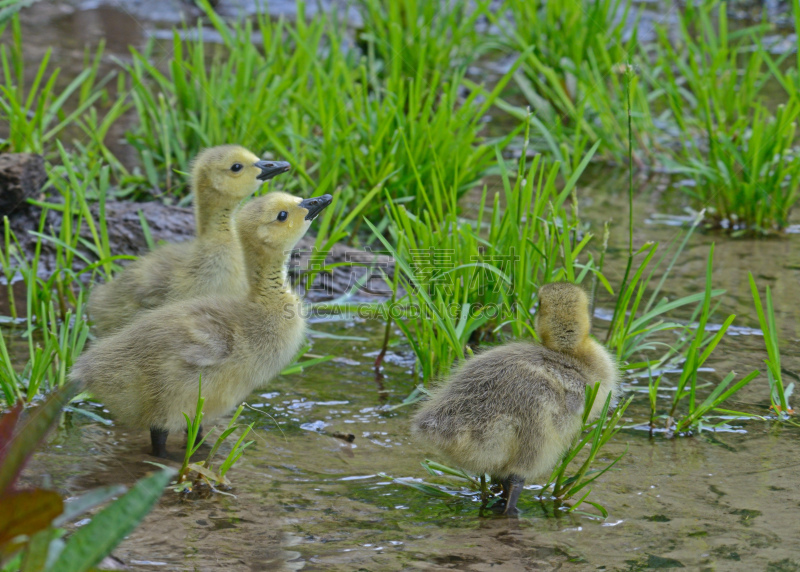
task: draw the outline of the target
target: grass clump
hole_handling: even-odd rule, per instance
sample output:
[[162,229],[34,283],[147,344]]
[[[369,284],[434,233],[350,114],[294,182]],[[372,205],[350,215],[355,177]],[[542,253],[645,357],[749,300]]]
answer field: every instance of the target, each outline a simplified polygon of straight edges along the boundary
[[[339,38],[330,34],[325,20],[318,19],[306,26],[303,5],[299,5],[298,24],[294,27],[282,19],[273,22],[268,15],[260,15],[255,25],[262,38],[256,43],[252,22],[226,23],[206,3],[205,12],[222,40],[221,44],[205,42],[203,25],[173,31],[172,52],[164,71],[153,64],[155,43],[151,41],[143,52],[133,50],[133,61],[127,68],[132,87],[130,96],[140,122],[127,134],[128,141],[138,152],[143,171],[143,181],[139,193],[149,194],[164,193],[178,199],[186,196],[188,189],[186,178],[173,174],[176,169],[185,170],[191,159],[203,148],[235,141],[244,146],[261,152],[268,150],[289,161],[300,177],[310,181],[304,162],[284,148],[285,141],[300,143],[310,136],[311,127],[294,107],[295,99],[300,92],[308,99],[309,78],[313,77],[315,67],[322,67],[326,63],[313,61],[326,48],[330,48],[329,60],[339,57],[339,44],[329,45],[325,42]],[[294,188],[291,180],[286,180],[287,190]]]
[[[246,426],[241,426],[236,422],[244,408],[244,404],[239,406],[225,429],[218,435],[205,460],[198,463],[191,461],[191,457],[196,453],[215,428],[200,437],[201,426],[204,415],[203,410],[205,399],[202,395],[202,379],[198,385],[198,399],[196,409],[193,416],[184,412],[187,428],[187,442],[183,462],[174,484],[176,492],[190,493],[204,486],[208,487],[212,491],[218,491],[218,487],[224,486],[229,488],[230,482],[226,477],[226,473],[241,457],[247,447],[251,445],[254,441],[244,441],[253,427],[252,423]],[[216,470],[212,464],[221,445],[237,430],[241,430],[240,435]]]
[[479,21],[489,13],[491,1],[481,0],[473,4],[462,0],[449,0],[443,3],[436,0],[358,0],[356,6],[363,21],[363,26],[357,33],[357,37],[369,59],[371,72],[395,82],[417,77],[429,78],[435,74],[446,74],[452,68],[464,69],[492,46],[492,41],[478,31]]
[[549,166],[538,154],[529,165],[524,152],[518,163],[514,181],[498,155],[504,191],[495,194],[489,207],[488,188],[484,187],[476,221],[467,221],[456,215],[459,190],[439,183],[428,189],[426,207],[417,213],[387,196],[390,224],[388,240],[369,223],[378,238],[392,255],[401,277],[392,285],[397,306],[405,316],[396,322],[416,355],[419,371],[425,383],[448,371],[454,361],[464,359],[470,345],[498,338],[504,330],[517,337],[535,337],[532,312],[539,285],[561,279],[580,284],[589,273],[597,270],[592,257],[584,250],[593,235],[583,232],[576,214],[567,210],[567,201],[591,155],[587,155],[580,167],[560,190],[555,186],[561,168],[558,163]]
[[[160,190],[183,201],[187,191],[185,179],[172,174],[176,168],[182,169],[201,148],[234,140],[262,152],[265,141],[271,154],[291,162],[296,175],[282,181],[287,191],[302,194],[336,193],[350,205],[358,205],[371,190],[380,186],[399,199],[407,198],[420,207],[425,204],[421,197],[435,176],[464,192],[478,181],[494,163],[492,142],[485,143],[481,135],[483,118],[512,75],[503,78],[488,96],[477,89],[463,97],[463,70],[419,68],[410,76],[396,68],[405,61],[399,56],[385,64],[395,66],[388,76],[376,72],[382,65],[373,52],[386,41],[396,43],[395,33],[406,34],[399,22],[407,19],[435,17],[430,7],[408,1],[400,9],[393,3],[389,10],[370,1],[362,5],[378,28],[369,34],[367,57],[360,57],[358,50],[346,49],[347,40],[336,21],[336,14],[305,21],[302,3],[296,24],[259,15],[256,24],[224,22],[206,5],[206,14],[222,40],[221,45],[204,42],[202,26],[175,33],[166,73],[151,63],[153,46],[141,53],[135,51],[128,71],[133,87],[131,95],[140,123],[127,137],[138,151],[143,169],[142,196]],[[420,38],[419,57],[427,61],[426,42],[442,41],[439,36]],[[379,220],[380,203],[366,203],[365,216]],[[433,155],[449,159],[439,164],[441,172],[433,172]],[[472,20],[457,23],[460,34],[466,34]],[[439,14],[436,18],[452,23],[454,17]]]
[[784,229],[788,224],[790,212],[797,201],[800,184],[800,156],[795,148],[796,121],[800,111],[800,104],[794,97],[771,112],[762,90],[771,76],[768,65],[779,74],[778,68],[761,45],[765,27],[746,28],[737,32],[729,32],[725,3],[713,3],[701,6],[687,6],[680,19],[680,40],[677,46],[665,29],[661,29],[658,45],[658,66],[664,70],[664,81],[660,84],[680,134],[682,144],[669,162],[672,169],[693,176],[694,184],[685,189],[700,207],[708,208],[706,221],[709,226],[727,231],[735,236],[751,234],[770,234]]
[[[660,416],[665,419],[665,429],[668,435],[679,434],[703,429],[712,413],[720,413],[726,416],[747,416],[749,414],[720,408],[721,404],[742,389],[758,375],[758,370],[753,372],[731,385],[736,375],[733,371],[719,382],[705,398],[700,400],[698,389],[700,385],[698,374],[708,358],[723,338],[736,317],[731,314],[714,333],[706,333],[712,311],[711,307],[712,289],[712,271],[714,247],[712,244],[708,258],[706,272],[706,285],[701,304],[695,313],[698,322],[694,328],[688,328],[688,348],[683,354],[684,361],[667,414]],[[651,428],[655,425],[658,389],[663,387],[663,374],[654,381],[651,377],[649,390],[651,405]],[[679,415],[679,409],[685,405],[685,412]]]
[[[597,158],[624,164],[627,158],[627,119],[624,106],[619,103],[625,99],[627,62],[633,61],[639,51],[635,24],[627,28],[626,23],[631,13],[631,3],[627,0],[602,0],[586,4],[572,0],[550,2],[521,0],[509,0],[506,4],[508,18],[504,22],[498,14],[493,21],[502,28],[501,39],[508,49],[520,54],[522,67],[515,77],[519,89],[534,113],[531,120],[540,137],[536,145],[569,166],[576,166],[588,146],[600,142]],[[655,131],[646,89],[636,78],[631,86],[634,104],[637,140],[635,161],[641,166],[654,152],[654,141],[651,134]],[[509,105],[502,107],[519,118],[524,114],[523,110]]]
[[89,327],[82,315],[82,299],[75,309],[68,310],[64,320],[59,320],[52,302],[48,304],[42,302],[38,315],[46,315],[48,319],[39,326],[38,337],[34,335],[33,328],[35,324],[29,317],[33,314],[28,314],[27,328],[22,337],[27,338],[28,359],[21,372],[17,370],[6,342],[7,335],[11,339],[15,329],[0,329],[0,388],[5,406],[11,406],[19,402],[31,403],[42,395],[64,386],[67,382],[67,375],[73,363],[81,353],[89,334]]
[[[0,45],[0,66],[2,70],[2,81],[0,85],[0,123],[8,124],[8,136],[0,141],[0,152],[32,152],[42,154],[52,154],[56,139],[68,133],[74,122],[95,105],[105,94],[103,86],[111,76],[98,80],[99,66],[103,52],[102,42],[92,57],[86,54],[85,68],[65,86],[57,86],[61,68],[48,72],[52,50],[48,49],[42,59],[31,82],[27,83],[22,48],[22,36],[19,18],[15,15],[10,18],[11,28],[11,40]],[[5,25],[0,23],[0,38],[5,33]]]

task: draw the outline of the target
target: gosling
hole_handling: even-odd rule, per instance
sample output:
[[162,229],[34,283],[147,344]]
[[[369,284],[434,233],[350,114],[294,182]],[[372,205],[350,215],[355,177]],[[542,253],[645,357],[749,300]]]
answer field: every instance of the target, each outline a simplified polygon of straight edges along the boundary
[[590,414],[591,420],[598,417],[610,392],[615,402],[618,393],[619,373],[615,361],[605,348],[590,337],[589,298],[580,287],[567,283],[550,283],[539,289],[539,304],[535,327],[542,344],[518,342],[494,348],[469,359],[441,385],[415,415],[412,422],[412,433],[423,442],[428,443],[458,466],[481,475],[488,474],[503,483],[502,500],[492,508],[510,517],[518,514],[516,504],[525,482],[549,475],[581,430],[586,387],[600,381],[600,388]]
[[131,264],[112,281],[95,287],[90,297],[87,310],[99,336],[107,335],[130,323],[139,312],[179,300],[200,296],[220,294],[234,296],[246,293],[247,283],[244,276],[242,254],[234,233],[232,217],[233,211],[242,200],[255,192],[263,182],[289,170],[289,163],[277,161],[263,161],[246,149],[232,144],[205,149],[194,160],[191,175],[191,184],[194,197],[195,219],[197,236],[196,240],[162,246]]
[[165,458],[167,433],[185,427],[184,412],[190,414],[195,411],[200,379],[205,403],[205,419],[211,420],[227,413],[257,388],[266,384],[292,361],[304,340],[306,326],[299,298],[287,283],[286,264],[291,250],[306,232],[311,222],[332,201],[329,195],[304,200],[281,192],[273,192],[247,203],[235,218],[244,259],[244,268],[249,288],[246,294],[235,297],[202,297],[171,303],[143,313],[114,335],[101,339],[78,359],[71,372],[71,378],[80,381],[111,410],[121,423],[150,429],[153,455]]

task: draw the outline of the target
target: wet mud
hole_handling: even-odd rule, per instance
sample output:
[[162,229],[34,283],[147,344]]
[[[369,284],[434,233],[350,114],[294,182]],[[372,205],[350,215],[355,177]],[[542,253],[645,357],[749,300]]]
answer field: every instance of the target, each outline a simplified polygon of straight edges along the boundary
[[[297,284],[306,273],[330,266],[334,268],[320,274],[310,286],[303,281],[299,285],[309,301],[329,300],[351,292],[359,296],[386,296],[388,289],[381,274],[393,276],[393,260],[382,253],[374,253],[339,243],[325,251],[315,248],[316,237],[307,234],[296,246],[289,267],[291,276]],[[194,214],[192,209],[165,204],[159,201],[139,203],[122,201],[108,201],[104,207],[110,250],[115,255],[141,256],[150,251],[141,221],[144,217],[154,244],[183,242],[195,236]],[[30,232],[37,232],[42,224],[42,210],[35,206],[30,206],[10,216],[10,225],[18,240],[22,252],[29,261],[35,255],[38,238]],[[41,249],[39,272],[41,276],[50,276],[56,267],[56,243],[43,240]],[[61,213],[48,209],[44,223],[45,234],[58,237],[61,221]],[[93,245],[93,237],[90,229],[85,225],[81,228],[81,238]],[[97,258],[88,248],[79,248],[79,252],[91,262]],[[95,220],[99,220],[97,203],[90,206]],[[78,262],[74,269],[79,270],[86,265]],[[122,259],[118,262],[124,266],[130,260]],[[0,235],[0,249],[5,241]],[[90,277],[87,272],[84,276],[88,281]]]

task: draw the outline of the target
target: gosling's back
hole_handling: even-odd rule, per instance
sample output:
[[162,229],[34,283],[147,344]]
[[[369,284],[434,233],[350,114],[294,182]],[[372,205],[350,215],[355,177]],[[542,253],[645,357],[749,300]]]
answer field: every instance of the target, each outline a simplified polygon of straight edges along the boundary
[[580,428],[587,384],[592,383],[585,366],[571,356],[531,343],[520,342],[492,349],[469,360],[440,387],[414,417],[413,430],[420,437],[429,441],[443,454],[463,468],[480,474],[487,473],[500,477],[516,474],[531,479],[542,476],[556,463]]

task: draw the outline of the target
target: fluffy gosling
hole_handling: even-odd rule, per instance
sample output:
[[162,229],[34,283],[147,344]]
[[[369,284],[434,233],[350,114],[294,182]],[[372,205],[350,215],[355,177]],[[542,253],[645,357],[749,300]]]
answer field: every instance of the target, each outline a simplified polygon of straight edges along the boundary
[[602,383],[589,417],[598,418],[609,392],[615,400],[618,392],[619,375],[615,360],[605,348],[590,337],[589,298],[580,287],[567,283],[550,283],[539,289],[539,304],[535,327],[542,344],[519,342],[493,348],[468,360],[445,381],[422,406],[413,418],[412,431],[417,438],[432,445],[459,467],[478,474],[487,474],[503,482],[503,501],[494,507],[510,517],[517,514],[516,504],[525,482],[548,475],[564,454],[581,428],[587,385]]
[[306,232],[312,221],[331,201],[330,195],[305,200],[283,193],[273,192],[247,203],[235,216],[243,257],[248,290],[243,296],[203,297],[174,302],[140,314],[134,321],[111,336],[100,340],[81,356],[71,371],[71,377],[82,382],[125,424],[150,429],[153,455],[165,457],[167,433],[185,427],[183,412],[190,414],[195,410],[199,381],[201,377],[206,419],[210,420],[229,412],[258,387],[263,386],[291,362],[304,340],[305,324],[300,299],[288,284],[285,267],[291,250]]
[[289,170],[289,163],[276,161],[263,161],[246,149],[232,144],[205,149],[194,160],[191,173],[191,186],[194,197],[195,219],[197,238],[191,241],[162,246],[131,264],[112,281],[95,287],[90,296],[87,310],[98,335],[105,336],[131,322],[139,312],[171,302],[198,296],[220,294],[233,296],[247,292],[247,283],[244,277],[242,253],[234,233],[232,215],[234,210],[243,199],[253,194],[264,181]]

